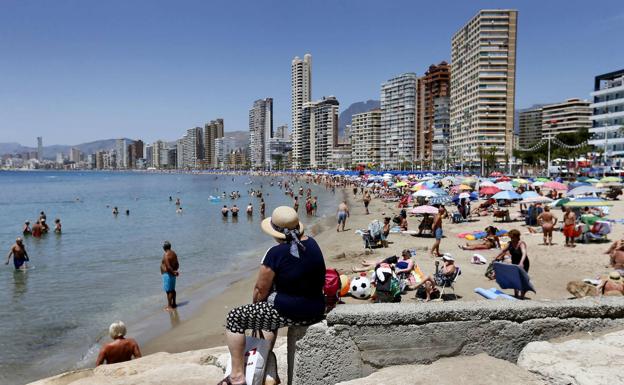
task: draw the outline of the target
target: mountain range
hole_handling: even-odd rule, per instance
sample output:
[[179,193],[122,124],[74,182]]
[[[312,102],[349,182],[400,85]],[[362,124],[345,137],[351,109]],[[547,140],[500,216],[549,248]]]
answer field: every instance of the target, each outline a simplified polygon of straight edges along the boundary
[[[72,148],[77,148],[83,153],[88,155],[101,151],[107,151],[115,148],[116,139],[104,139],[83,143],[76,145],[52,145],[43,147],[43,155],[44,159],[55,159],[57,153],[62,153],[67,156]],[[0,155],[11,154],[16,154],[37,151],[37,147],[24,146],[18,143],[12,142],[7,143],[0,143]],[[248,132],[244,131],[233,131],[229,132],[225,131],[225,136],[235,139],[242,147],[249,143]],[[135,141],[131,139],[125,138],[129,145]],[[171,143],[175,144],[175,141]]]

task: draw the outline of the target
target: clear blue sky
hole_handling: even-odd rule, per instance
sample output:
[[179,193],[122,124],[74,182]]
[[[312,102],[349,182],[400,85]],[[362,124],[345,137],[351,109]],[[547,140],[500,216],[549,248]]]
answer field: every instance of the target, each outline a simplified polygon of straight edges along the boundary
[[517,108],[574,97],[588,98],[595,75],[624,67],[624,4],[621,0],[603,1],[560,0],[525,1],[450,1],[332,0],[298,1],[106,0],[1,0],[0,5],[0,142],[14,141],[34,146],[36,136],[43,135],[45,144],[74,144],[97,139],[119,137],[176,140],[186,129],[223,116],[227,130],[248,130],[248,109],[256,98],[274,97],[275,124],[290,123],[290,59],[310,52],[313,56],[313,98],[335,94],[345,109],[350,103],[379,97],[380,83],[402,72],[424,73],[429,64],[450,59],[450,37],[481,8],[514,8],[519,10],[517,77]]

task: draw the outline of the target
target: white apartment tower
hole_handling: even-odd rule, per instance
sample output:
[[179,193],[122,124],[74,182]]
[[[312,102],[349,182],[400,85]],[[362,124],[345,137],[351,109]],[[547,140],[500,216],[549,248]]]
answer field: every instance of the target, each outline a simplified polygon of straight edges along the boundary
[[292,61],[291,66],[291,118],[293,141],[293,169],[303,168],[302,160],[303,154],[306,150],[303,146],[305,140],[302,136],[300,123],[302,110],[305,104],[311,102],[311,65],[312,58],[310,54],[305,54],[303,60],[296,56]]
[[329,96],[318,101],[305,103],[301,111],[299,126],[299,133],[298,137],[300,148],[298,156],[296,169],[307,168],[328,168],[330,165],[329,159],[333,149],[337,144],[338,128],[338,117],[339,103],[335,97]]
[[351,159],[353,164],[379,164],[381,157],[380,153],[382,144],[381,133],[381,116],[382,114],[380,109],[375,109],[370,111],[358,114],[352,115],[352,122],[350,127],[351,147]]
[[381,130],[382,134],[381,157],[381,166],[386,169],[399,169],[404,162],[413,163],[415,156],[415,144],[417,104],[417,83],[418,79],[415,73],[406,73],[383,83],[381,89]]
[[605,164],[613,162],[621,162],[624,157],[624,132],[621,127],[624,127],[624,68],[620,70],[596,76],[594,83],[594,89],[591,93],[592,102],[590,106],[592,110],[592,114],[591,118],[592,126],[590,130],[591,136],[588,144],[596,146],[602,150]]
[[37,160],[41,162],[43,159],[43,139],[40,135],[40,137],[37,137]]
[[264,169],[270,167],[270,153],[269,144],[270,140],[273,136],[273,102],[272,98],[261,99],[256,100],[249,112],[250,149],[251,167],[255,169]]
[[451,72],[450,115],[451,129],[450,146],[456,160],[475,162],[479,160],[477,148],[496,148],[496,154],[500,162],[512,154],[515,98],[516,37],[517,10],[492,9],[480,11],[452,37],[451,50]]

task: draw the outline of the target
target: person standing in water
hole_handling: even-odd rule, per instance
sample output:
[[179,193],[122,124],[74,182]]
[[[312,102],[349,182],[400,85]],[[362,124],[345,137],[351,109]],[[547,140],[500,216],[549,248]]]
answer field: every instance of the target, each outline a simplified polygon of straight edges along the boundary
[[29,257],[21,238],[17,237],[15,243],[11,248],[8,254],[6,263],[4,264],[8,265],[12,256],[14,265],[16,270],[26,270],[27,267],[26,262],[29,261]]
[[237,217],[238,215],[239,210],[241,210],[237,207],[238,206],[234,204],[231,210],[232,214],[233,217]]
[[62,231],[62,226],[61,222],[59,218],[56,218],[55,221],[55,225],[54,232],[58,234],[60,234]]
[[260,205],[260,212],[261,216],[265,217],[265,213],[266,207],[264,199],[262,197]]
[[29,221],[25,221],[23,229],[23,235],[31,235],[32,233],[32,231],[30,227],[30,223]]
[[248,215],[250,216],[253,215],[253,206],[250,202],[246,209],[247,216]]
[[171,248],[170,242],[164,241],[163,248],[164,252],[160,267],[163,284],[163,290],[165,291],[167,299],[167,305],[165,308],[166,311],[172,311],[177,307],[176,298],[176,279],[179,275],[179,263],[177,255]]
[[228,209],[227,205],[224,205],[222,209],[221,208],[221,212],[223,216],[224,217],[228,217],[229,213],[229,207]]

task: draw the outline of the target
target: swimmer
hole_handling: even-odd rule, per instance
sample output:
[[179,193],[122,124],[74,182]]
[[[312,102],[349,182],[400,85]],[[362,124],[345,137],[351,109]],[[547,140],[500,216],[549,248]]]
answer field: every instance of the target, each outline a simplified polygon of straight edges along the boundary
[[23,235],[31,235],[32,233],[32,231],[30,227],[30,223],[29,221],[25,221],[23,229]]
[[232,215],[233,217],[237,217],[239,211],[239,207],[238,209],[237,205],[233,205],[232,210],[231,208]]
[[180,206],[178,206],[177,210],[176,208],[176,213],[179,214],[183,213],[182,212],[182,207]]
[[251,203],[250,202],[246,209],[247,216],[248,215],[252,215],[253,213],[253,207]]
[[56,218],[55,221],[55,225],[54,232],[58,234],[60,234],[62,231],[62,226],[61,222],[59,218]]
[[26,262],[29,261],[29,258],[26,250],[21,238],[17,237],[15,244],[11,248],[8,254],[6,263],[4,264],[8,265],[12,256],[14,265],[16,270],[26,270],[27,266]]
[[117,216],[119,212],[117,206],[115,206],[112,211],[112,214],[116,216],[116,214]]
[[227,205],[224,205],[222,209],[221,208],[221,212],[223,216],[223,217],[227,217],[229,213],[229,207],[228,209]]

